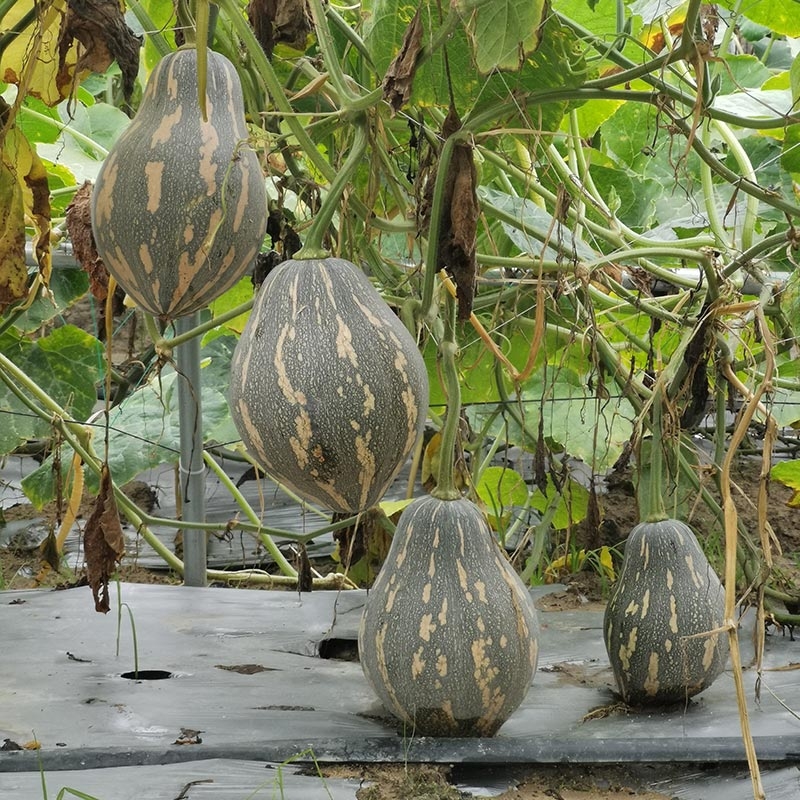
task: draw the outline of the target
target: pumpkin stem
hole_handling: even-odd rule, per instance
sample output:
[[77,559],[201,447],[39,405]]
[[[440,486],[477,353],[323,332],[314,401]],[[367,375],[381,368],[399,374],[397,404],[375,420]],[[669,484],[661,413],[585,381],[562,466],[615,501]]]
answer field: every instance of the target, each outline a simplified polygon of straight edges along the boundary
[[294,260],[307,260],[330,257],[323,245],[323,241],[341,199],[346,189],[352,182],[353,175],[359,166],[366,151],[368,140],[368,132],[366,118],[362,115],[353,125],[355,133],[350,152],[341,168],[331,182],[328,192],[308,231],[304,246],[292,256]]
[[448,293],[446,297],[444,321],[444,334],[439,347],[439,356],[441,360],[442,373],[447,400],[445,420],[441,433],[440,455],[436,486],[430,494],[439,499],[448,500],[459,499],[461,494],[456,487],[454,477],[454,459],[461,409],[461,394],[456,361],[457,345],[455,337],[455,325],[456,303],[454,298]]
[[[668,518],[664,505],[662,484],[664,475],[663,428],[663,405],[665,398],[665,387],[658,381],[653,388],[652,399],[651,424],[651,440],[649,456],[649,483],[642,515],[643,521],[650,522],[662,521]],[[639,464],[640,486],[644,461],[642,448],[640,443],[639,454]]]

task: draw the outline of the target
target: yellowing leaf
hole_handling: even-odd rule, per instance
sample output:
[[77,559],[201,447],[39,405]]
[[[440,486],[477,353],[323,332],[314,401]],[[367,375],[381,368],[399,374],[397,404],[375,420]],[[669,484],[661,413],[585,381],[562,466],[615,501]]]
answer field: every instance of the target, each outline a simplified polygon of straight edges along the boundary
[[602,546],[599,552],[599,562],[602,569],[605,574],[612,582],[616,580],[616,577],[611,552],[608,546]]
[[[27,269],[25,265],[24,244],[25,215],[36,229],[35,252],[42,280],[46,286],[49,282],[51,267],[50,242],[50,194],[46,169],[31,144],[18,128],[12,127],[6,132],[2,148],[3,167],[8,170],[7,180],[1,180],[0,199],[8,198],[9,204],[4,203],[0,215],[3,220],[3,242],[0,246],[3,284],[13,276],[16,280],[15,286],[19,292],[12,300],[6,300],[0,289],[0,307],[24,296],[27,292],[16,284],[20,281],[27,283]],[[17,255],[17,261],[8,261],[8,248],[13,248]],[[12,224],[15,236],[7,240],[6,236],[12,237]],[[17,187],[10,185],[12,178]],[[19,242],[20,230],[23,239]]]
[[779,461],[771,470],[770,477],[784,484],[794,492],[793,496],[787,501],[787,506],[795,508],[800,508],[800,460]]
[[25,234],[22,189],[9,165],[2,159],[0,163],[0,313],[4,311],[8,306],[24,297],[27,291],[27,269],[25,261]]
[[[20,86],[21,95],[29,94],[39,98],[47,105],[53,106],[68,96],[72,85],[72,72],[77,58],[74,46],[67,52],[63,70],[59,70],[59,33],[67,5],[66,0],[53,0],[47,4],[39,4],[40,11],[36,20],[13,39],[3,54],[3,66],[0,80]],[[34,7],[34,0],[17,0],[2,19],[3,31],[15,27]]]

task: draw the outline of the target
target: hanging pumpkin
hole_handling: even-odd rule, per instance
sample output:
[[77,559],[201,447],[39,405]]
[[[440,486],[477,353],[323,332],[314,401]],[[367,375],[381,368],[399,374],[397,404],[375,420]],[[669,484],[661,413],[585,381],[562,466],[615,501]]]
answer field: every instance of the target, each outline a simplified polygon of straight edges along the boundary
[[229,395],[232,417],[247,449],[267,472],[305,498],[338,512],[357,513],[378,502],[408,457],[422,431],[427,416],[428,386],[426,367],[413,338],[357,266],[339,258],[310,258],[285,261],[267,275],[232,358]]
[[222,55],[208,50],[206,103],[207,121],[202,120],[197,91],[197,49],[186,47],[164,57],[153,70],[135,118],[114,145],[98,173],[92,197],[92,226],[98,252],[110,273],[138,306],[163,320],[171,320],[203,308],[238,281],[254,261],[265,235],[267,214],[263,174],[256,155],[248,146],[241,86],[234,65]]

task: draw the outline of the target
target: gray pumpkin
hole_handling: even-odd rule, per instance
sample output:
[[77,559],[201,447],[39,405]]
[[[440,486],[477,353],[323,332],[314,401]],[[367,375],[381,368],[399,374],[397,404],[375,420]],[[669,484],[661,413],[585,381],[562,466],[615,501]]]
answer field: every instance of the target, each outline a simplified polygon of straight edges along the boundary
[[368,596],[359,632],[359,650],[362,669],[384,706],[403,723],[408,734],[439,736],[492,736],[524,699],[536,669],[538,650],[536,613],[529,594],[497,544],[480,510],[466,499],[446,500],[427,495],[414,501],[401,514],[388,555]]
[[724,669],[728,654],[728,634],[719,630],[724,622],[724,590],[691,529],[679,520],[667,519],[637,524],[628,537],[622,569],[604,617],[604,636],[610,662],[622,697],[630,705],[666,705],[682,702],[709,687]]
[[234,65],[222,55],[209,50],[207,70],[207,121],[202,121],[197,94],[197,50],[187,47],[163,57],[152,72],[136,116],[111,149],[98,174],[92,195],[92,227],[97,249],[111,275],[140,307],[163,320],[171,320],[203,308],[238,281],[251,265],[265,237],[267,214],[263,173],[255,153],[248,147],[241,86]]
[[425,364],[414,340],[360,269],[350,262],[335,258],[285,261],[270,272],[262,286],[232,358],[229,400],[233,420],[248,450],[267,472],[303,497],[338,512],[357,513],[378,502],[413,449],[427,418],[428,382]]

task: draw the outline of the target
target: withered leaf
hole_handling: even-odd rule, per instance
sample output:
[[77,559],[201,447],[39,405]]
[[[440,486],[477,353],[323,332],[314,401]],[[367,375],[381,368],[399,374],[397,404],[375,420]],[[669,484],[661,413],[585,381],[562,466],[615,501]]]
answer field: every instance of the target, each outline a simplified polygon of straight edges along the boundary
[[298,573],[298,592],[311,592],[313,589],[313,575],[311,565],[305,544],[299,544],[297,569]]
[[100,487],[94,508],[86,524],[84,535],[84,549],[87,568],[87,576],[94,598],[96,611],[106,613],[110,610],[109,597],[109,580],[125,552],[124,538],[114,495],[109,468],[104,463],[101,474]]
[[0,159],[0,312],[27,295],[27,282],[28,276],[25,255],[25,228],[22,189],[14,173],[4,160]]
[[[471,145],[463,140],[455,144],[445,179],[445,188],[442,206],[438,242],[438,266],[446,268],[457,287],[458,315],[459,320],[468,319],[472,312],[477,271],[476,248],[477,223],[479,214],[477,194],[477,174],[473,160]],[[445,139],[456,134],[461,129],[461,121],[455,109],[452,105],[443,124],[442,135]]]
[[390,65],[383,80],[383,97],[390,105],[394,115],[410,98],[417,66],[417,62],[422,45],[423,28],[421,18],[421,5],[406,29],[400,50]]
[[109,274],[102,260],[97,252],[91,224],[91,217],[90,208],[92,189],[91,181],[86,181],[76,192],[72,201],[67,207],[65,221],[72,245],[74,258],[88,274],[90,279],[90,288],[93,295],[99,301],[105,300],[108,294]]
[[271,59],[275,44],[283,43],[296,50],[305,51],[307,38],[312,29],[311,23],[307,7],[306,0],[250,0],[246,9],[248,18],[258,40],[267,56]]
[[272,671],[272,669],[259,664],[249,664],[227,665],[218,664],[214,666],[218,669],[235,672],[240,674],[251,675],[266,671]]
[[118,63],[122,76],[123,95],[127,101],[131,98],[138,72],[141,41],[130,29],[125,22],[122,7],[118,0],[70,0],[59,33],[59,74],[56,81],[69,82],[69,69],[66,63],[66,56],[75,40],[81,44],[76,70],[77,74],[85,69],[103,73],[115,59]]

